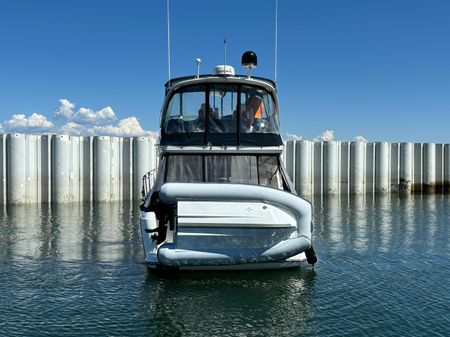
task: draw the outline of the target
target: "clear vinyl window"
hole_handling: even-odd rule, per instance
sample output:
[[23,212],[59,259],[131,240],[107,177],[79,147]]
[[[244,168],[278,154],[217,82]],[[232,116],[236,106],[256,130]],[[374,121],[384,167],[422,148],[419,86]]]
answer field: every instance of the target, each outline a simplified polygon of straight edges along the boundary
[[230,84],[210,84],[206,85],[187,87],[179,90],[173,94],[167,106],[163,119],[163,126],[166,134],[204,132],[208,129],[210,133],[279,133],[278,112],[272,96],[269,92],[261,88],[249,86],[242,86]]
[[208,121],[209,123],[209,129],[211,133],[236,133],[237,118],[238,88],[234,86],[215,85],[210,87],[209,93],[210,117]]
[[205,130],[205,87],[201,86],[199,87],[192,87],[178,92],[173,95],[170,101],[165,115],[164,126],[166,133],[171,134],[171,133],[204,132]]
[[264,90],[253,87],[247,87],[245,86],[241,88],[241,106],[240,131],[246,133],[256,132],[263,133],[278,133],[278,113],[273,102],[272,96]]

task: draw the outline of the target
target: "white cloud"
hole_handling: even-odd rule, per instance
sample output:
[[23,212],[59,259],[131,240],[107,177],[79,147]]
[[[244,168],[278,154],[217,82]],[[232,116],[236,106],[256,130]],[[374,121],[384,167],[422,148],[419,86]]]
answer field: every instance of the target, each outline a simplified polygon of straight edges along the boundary
[[113,121],[117,119],[115,114],[113,110],[109,105],[97,111],[88,108],[82,107],[77,111],[74,111],[75,103],[70,102],[68,99],[60,99],[59,102],[60,106],[55,112],[56,119],[64,120],[78,124],[89,125],[104,125]]
[[100,127],[96,127],[97,133],[102,135],[123,136],[140,136],[149,134],[144,130],[143,130],[139,122],[136,117],[129,117],[124,119],[120,120],[117,126],[109,125]]
[[59,101],[60,105],[58,109],[58,110],[55,111],[55,114],[57,118],[61,117],[69,120],[71,119],[74,113],[73,108],[74,110],[75,104],[66,99],[60,99]]
[[86,108],[80,108],[73,116],[72,120],[79,124],[95,125],[99,125],[107,123],[112,121],[116,119],[116,116],[113,110],[110,106],[108,106],[100,110],[96,111]]
[[129,137],[142,136],[151,137],[155,139],[159,139],[159,132],[144,130],[136,117],[130,117],[118,120],[112,108],[108,106],[97,111],[83,107],[75,111],[76,104],[64,98],[59,99],[59,108],[53,112],[51,120],[48,120],[46,116],[40,114],[34,113],[30,116],[23,114],[14,114],[11,119],[0,123],[0,133],[11,133],[16,132],[20,133],[41,134],[64,134],[78,136],[94,136],[99,135]]
[[29,117],[23,114],[17,114],[13,115],[11,119],[7,121],[1,122],[2,129],[6,132],[12,132],[35,133],[39,133],[52,132],[54,125],[52,122],[48,121],[46,117],[36,113],[34,113]]
[[94,135],[94,128],[85,125],[81,125],[73,122],[68,122],[59,129],[57,133],[68,134],[66,135],[83,136],[87,136]]
[[60,106],[55,112],[56,118],[62,118],[66,119],[66,123],[58,128],[56,132],[70,135],[85,136],[92,136],[96,135],[129,137],[140,136],[151,136],[157,138],[159,133],[144,130],[140,124],[136,117],[129,117],[118,121],[118,124],[113,123],[117,118],[112,108],[108,106],[97,111],[87,108],[81,107],[78,111],[74,111],[75,104],[66,99],[59,99]]
[[323,133],[319,135],[315,138],[314,137],[314,141],[330,141],[334,140],[334,131],[332,130],[328,130],[327,128],[327,130],[323,132]]
[[368,140],[362,136],[357,136],[355,137],[354,137],[353,141],[358,142],[366,142],[367,144]]
[[300,136],[294,134],[286,133],[286,140],[290,141],[297,140],[302,140],[303,138],[304,137]]
[[154,132],[144,130],[141,126],[139,122],[136,117],[130,117],[119,121],[118,125],[111,125],[101,126],[80,124],[73,122],[69,122],[64,125],[60,128],[59,133],[70,135],[81,136],[92,136],[96,135],[109,136],[126,137],[145,136],[149,136],[157,139],[160,133]]

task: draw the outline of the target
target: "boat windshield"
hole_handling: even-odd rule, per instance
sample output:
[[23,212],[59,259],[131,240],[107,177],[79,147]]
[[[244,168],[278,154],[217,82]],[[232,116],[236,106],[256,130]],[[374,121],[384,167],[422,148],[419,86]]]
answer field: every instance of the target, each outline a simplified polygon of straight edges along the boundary
[[[177,134],[177,140],[184,139],[188,141],[194,139],[201,140],[207,143],[219,143],[234,144],[239,143],[239,133],[242,139],[248,139],[250,134],[279,135],[279,124],[278,111],[271,93],[262,88],[235,84],[205,84],[180,88],[172,94],[163,115],[162,124],[163,138],[174,139]],[[264,140],[264,136],[259,138]]]
[[245,184],[267,186],[283,190],[288,189],[284,182],[278,157],[274,155],[195,155],[191,154],[187,155],[180,155],[168,155],[166,159],[166,169],[165,182],[210,183],[228,183]]

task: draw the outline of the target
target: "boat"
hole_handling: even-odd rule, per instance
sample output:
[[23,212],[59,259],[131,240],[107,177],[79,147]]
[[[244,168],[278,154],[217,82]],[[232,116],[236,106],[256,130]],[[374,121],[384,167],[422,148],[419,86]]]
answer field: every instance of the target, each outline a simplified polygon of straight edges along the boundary
[[147,173],[143,178],[143,198],[140,222],[146,264],[152,269],[167,270],[245,270],[276,269],[297,267],[306,261],[313,266],[317,259],[312,244],[313,220],[311,203],[297,195],[281,159],[283,144],[279,129],[279,117],[276,85],[272,80],[252,76],[251,71],[257,64],[257,55],[249,50],[242,55],[242,66],[247,69],[247,75],[236,75],[233,67],[228,65],[217,66],[212,74],[200,75],[198,67],[196,75],[171,79],[165,85],[165,97],[161,113],[158,170]]

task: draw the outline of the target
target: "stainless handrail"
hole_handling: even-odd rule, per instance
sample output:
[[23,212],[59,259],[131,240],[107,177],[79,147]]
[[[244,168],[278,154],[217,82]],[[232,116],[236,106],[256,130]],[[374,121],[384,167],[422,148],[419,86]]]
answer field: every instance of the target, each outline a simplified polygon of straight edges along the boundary
[[141,192],[142,196],[142,200],[143,202],[146,198],[146,197],[151,190],[155,181],[156,173],[156,171],[158,170],[154,169],[145,174],[142,178],[142,188]]

